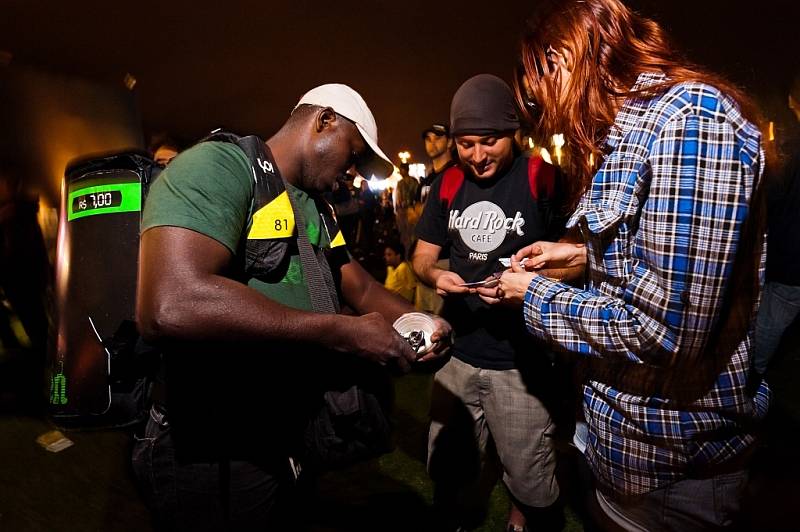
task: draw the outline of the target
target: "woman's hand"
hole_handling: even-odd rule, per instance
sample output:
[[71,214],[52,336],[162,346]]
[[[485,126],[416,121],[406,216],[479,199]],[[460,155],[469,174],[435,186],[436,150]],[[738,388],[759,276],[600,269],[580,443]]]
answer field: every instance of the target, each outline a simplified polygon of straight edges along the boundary
[[524,296],[531,281],[538,273],[525,271],[519,264],[512,259],[512,269],[504,271],[499,280],[499,283],[492,287],[481,287],[476,290],[482,300],[489,304],[496,304],[500,303],[512,306],[520,306],[524,300]]
[[512,258],[512,271],[515,267],[515,263],[519,268],[519,262],[525,258],[524,270],[533,271],[550,278],[561,280],[577,279],[583,276],[586,262],[586,246],[580,243],[540,241],[520,249]]

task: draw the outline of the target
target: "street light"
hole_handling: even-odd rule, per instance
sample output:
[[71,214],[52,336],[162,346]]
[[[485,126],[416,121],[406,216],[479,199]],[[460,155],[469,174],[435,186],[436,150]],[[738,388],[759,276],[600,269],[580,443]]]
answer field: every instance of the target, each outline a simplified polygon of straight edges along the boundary
[[417,180],[424,178],[426,174],[426,169],[424,163],[413,163],[409,165],[409,170],[408,172],[410,176],[419,179]]
[[555,148],[555,153],[557,161],[559,166],[561,165],[562,153],[562,148],[565,143],[564,134],[555,134],[552,138],[553,144]]
[[405,164],[410,160],[411,156],[410,152],[406,151],[402,151],[398,153],[398,156],[402,163]]

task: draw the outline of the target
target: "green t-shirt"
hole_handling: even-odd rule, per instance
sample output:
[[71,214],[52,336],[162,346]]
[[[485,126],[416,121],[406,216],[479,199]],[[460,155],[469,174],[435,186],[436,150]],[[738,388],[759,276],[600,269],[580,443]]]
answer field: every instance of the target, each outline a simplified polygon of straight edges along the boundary
[[[222,142],[203,142],[177,156],[155,181],[150,189],[143,212],[142,231],[158,226],[174,226],[193,230],[216,240],[235,254],[239,251],[243,232],[250,220],[254,184],[250,164],[243,151],[233,144]],[[296,245],[290,244],[290,260],[284,277],[272,283],[250,278],[248,285],[274,300],[286,305],[305,310],[312,309]],[[302,209],[306,220],[306,231],[312,245],[330,247],[331,239],[322,223],[314,201],[303,191],[288,184],[288,191],[296,205]]]

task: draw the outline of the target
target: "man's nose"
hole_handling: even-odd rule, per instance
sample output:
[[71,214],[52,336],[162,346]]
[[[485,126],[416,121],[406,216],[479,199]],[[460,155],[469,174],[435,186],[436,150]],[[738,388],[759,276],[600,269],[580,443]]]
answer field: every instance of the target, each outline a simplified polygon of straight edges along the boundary
[[472,159],[474,163],[480,163],[485,160],[487,155],[480,145],[476,144],[473,149]]

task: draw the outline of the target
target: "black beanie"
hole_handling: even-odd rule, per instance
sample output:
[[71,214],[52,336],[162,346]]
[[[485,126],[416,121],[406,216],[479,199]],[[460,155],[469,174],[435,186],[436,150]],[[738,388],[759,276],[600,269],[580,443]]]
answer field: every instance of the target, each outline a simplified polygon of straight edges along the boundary
[[464,82],[453,96],[450,114],[451,120],[450,135],[487,135],[499,132],[515,130],[521,127],[511,89],[502,79],[490,74],[481,74],[473,77]]

